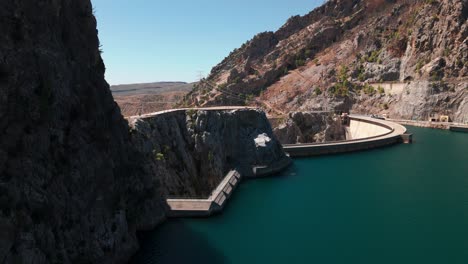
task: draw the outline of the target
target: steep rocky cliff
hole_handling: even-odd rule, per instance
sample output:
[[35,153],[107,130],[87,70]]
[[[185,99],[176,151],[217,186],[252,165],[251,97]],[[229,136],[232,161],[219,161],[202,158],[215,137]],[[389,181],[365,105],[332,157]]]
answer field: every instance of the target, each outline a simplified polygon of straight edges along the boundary
[[15,0],[1,0],[0,5],[0,110],[0,128],[2,136],[0,140],[0,263],[118,263],[133,253],[137,247],[135,229],[152,227],[164,218],[155,178],[140,164],[142,155],[130,145],[129,129],[111,95],[108,84],[104,80],[104,65],[100,55],[95,20],[89,0],[38,1]]
[[339,116],[334,116],[329,113],[305,112],[295,112],[289,114],[288,118],[279,123],[274,130],[274,134],[282,144],[313,143],[321,143],[329,141],[335,141],[346,140],[346,131]]
[[[130,122],[134,130],[132,134],[135,146],[138,146],[151,162],[147,164],[155,175],[161,175],[159,179],[165,196],[180,197],[208,197],[224,177],[229,170],[238,169],[243,176],[252,176],[254,166],[273,166],[285,159],[289,159],[282,150],[281,146],[274,136],[270,125],[264,113],[250,109],[239,110],[207,111],[199,110],[178,111],[141,118],[131,118]],[[264,144],[259,143],[260,139]]]
[[263,106],[272,115],[280,115],[292,111],[335,110],[350,110],[362,113],[384,113],[394,117],[412,119],[424,119],[434,114],[448,114],[454,121],[468,122],[468,0],[329,0],[324,5],[301,17],[297,16],[290,18],[285,25],[275,32],[266,32],[259,34],[232,53],[213,69],[208,78],[200,83],[194,91],[185,98],[184,105],[237,105],[242,104]]

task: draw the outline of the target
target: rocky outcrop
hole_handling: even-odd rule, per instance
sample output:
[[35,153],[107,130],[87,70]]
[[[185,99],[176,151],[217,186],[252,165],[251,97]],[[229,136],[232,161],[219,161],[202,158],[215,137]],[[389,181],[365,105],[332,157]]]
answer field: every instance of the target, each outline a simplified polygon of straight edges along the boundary
[[129,119],[133,129],[132,134],[134,142],[151,163],[147,164],[155,175],[162,175],[158,178],[165,196],[178,197],[207,198],[222,180],[227,172],[235,168],[244,176],[252,176],[254,166],[271,166],[288,158],[283,151],[281,146],[274,136],[270,125],[264,113],[257,110],[247,109],[241,110],[186,110],[181,110],[140,118],[136,117]]
[[281,124],[274,129],[274,133],[278,139],[282,144],[317,143],[332,141],[346,140],[346,131],[339,116],[333,116],[329,113],[303,112],[295,112],[290,114],[283,124]]
[[[185,100],[185,105],[236,105],[243,104],[263,107],[273,115],[297,111],[338,110],[366,113],[385,114],[396,117],[425,120],[435,114],[449,115],[453,121],[467,122],[466,104],[468,93],[468,0],[415,1],[411,0],[330,0],[306,15],[292,17],[277,31],[255,37],[240,48],[235,50],[221,63],[214,67],[209,77],[201,83]],[[397,92],[378,89],[378,84],[385,85],[389,83],[407,84],[407,90]],[[263,51],[256,53],[256,46],[261,46]],[[236,78],[229,77],[236,72]]]

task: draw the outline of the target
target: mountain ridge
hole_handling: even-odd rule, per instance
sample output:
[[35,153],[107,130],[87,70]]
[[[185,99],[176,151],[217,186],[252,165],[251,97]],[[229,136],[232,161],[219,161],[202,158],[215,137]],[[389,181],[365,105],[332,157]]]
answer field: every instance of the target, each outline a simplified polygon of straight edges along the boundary
[[[180,105],[195,106],[246,104],[264,107],[272,116],[287,112],[331,109],[367,113],[378,113],[406,119],[424,119],[435,114],[447,114],[454,120],[460,121],[467,120],[468,106],[467,92],[468,54],[467,40],[468,32],[468,5],[466,0],[417,1],[401,0],[331,0],[303,16],[293,16],[277,32],[263,32],[233,51],[219,64],[214,67],[208,77],[200,82]],[[397,90],[383,89],[394,82],[403,85]]]

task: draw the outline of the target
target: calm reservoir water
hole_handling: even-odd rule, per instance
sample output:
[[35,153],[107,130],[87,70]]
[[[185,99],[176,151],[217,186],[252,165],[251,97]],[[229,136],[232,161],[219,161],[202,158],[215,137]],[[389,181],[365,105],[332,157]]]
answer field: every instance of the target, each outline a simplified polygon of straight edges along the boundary
[[414,143],[357,153],[295,160],[291,168],[277,177],[245,181],[238,187],[223,214],[208,219],[182,219],[170,220],[142,239],[142,248],[135,258],[134,263],[316,263],[325,264],[348,263],[364,264],[387,263],[468,264],[468,134],[411,127],[410,131],[414,133]]

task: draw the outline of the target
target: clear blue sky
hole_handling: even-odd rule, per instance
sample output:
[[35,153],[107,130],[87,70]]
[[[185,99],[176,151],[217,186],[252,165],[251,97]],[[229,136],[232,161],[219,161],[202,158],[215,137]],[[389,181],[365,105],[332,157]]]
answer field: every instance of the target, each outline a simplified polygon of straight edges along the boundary
[[200,70],[207,76],[211,69],[233,50],[259,32],[276,30],[292,15],[304,15],[325,1],[323,0],[240,0],[233,1],[217,0],[159,0],[155,1],[141,0],[92,0],[98,22],[99,36],[104,51],[103,55],[107,70],[106,79],[111,84],[164,81],[195,81]]

